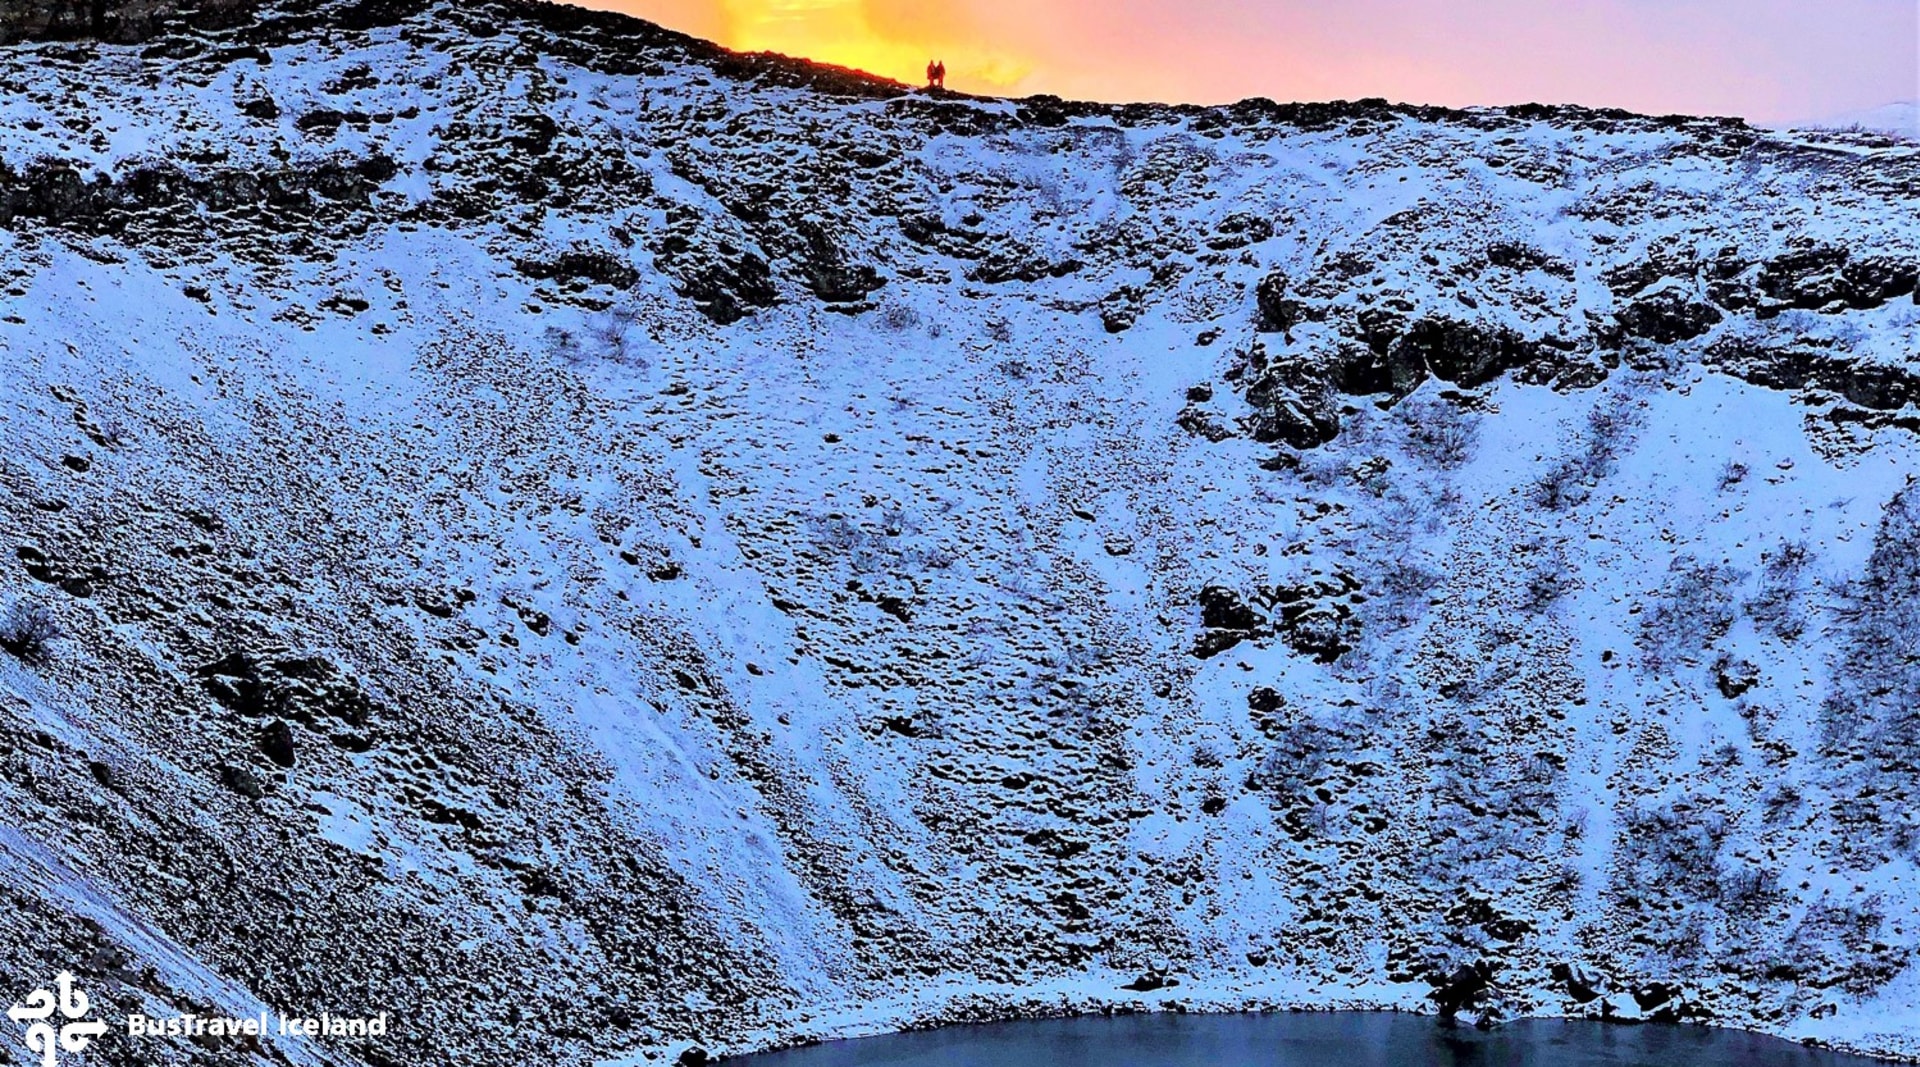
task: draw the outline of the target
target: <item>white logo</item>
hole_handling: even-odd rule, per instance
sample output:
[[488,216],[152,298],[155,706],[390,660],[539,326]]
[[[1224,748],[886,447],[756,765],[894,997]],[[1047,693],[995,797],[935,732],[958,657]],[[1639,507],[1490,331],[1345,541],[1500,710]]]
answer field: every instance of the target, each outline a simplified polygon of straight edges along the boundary
[[[36,990],[7,1011],[7,1016],[16,1023],[31,1022],[25,1034],[28,1051],[41,1055],[41,1067],[57,1067],[56,1041],[59,1049],[72,1053],[84,1051],[91,1039],[106,1034],[107,1024],[102,1021],[82,1022],[89,1009],[89,998],[75,984],[71,973],[63,971],[55,977],[59,995],[44,989]],[[56,1012],[68,1022],[57,1030],[50,1020]]]

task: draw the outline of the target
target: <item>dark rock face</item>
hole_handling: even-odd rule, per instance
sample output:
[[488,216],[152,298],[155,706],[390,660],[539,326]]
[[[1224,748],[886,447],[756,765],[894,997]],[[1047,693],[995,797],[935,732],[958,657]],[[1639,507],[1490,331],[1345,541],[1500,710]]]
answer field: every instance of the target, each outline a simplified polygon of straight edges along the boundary
[[1404,367],[1423,366],[1436,377],[1455,385],[1470,387],[1486,384],[1506,372],[1525,365],[1541,351],[1541,346],[1522,337],[1513,330],[1435,316],[1418,319],[1392,345],[1392,363]]
[[266,790],[256,775],[246,767],[228,765],[222,767],[220,771],[222,784],[235,793],[249,800],[261,800],[266,794]]
[[274,719],[261,730],[259,737],[259,748],[274,763],[283,768],[290,768],[294,766],[296,755],[292,729],[284,720]]
[[1429,376],[1423,353],[1411,345],[1389,344],[1377,348],[1352,348],[1347,350],[1348,360],[1340,365],[1335,383],[1341,392],[1357,395],[1384,394],[1402,397],[1416,390]]
[[1222,586],[1210,585],[1203,588],[1198,597],[1201,610],[1201,624],[1206,630],[1195,647],[1195,655],[1204,659],[1223,651],[1242,641],[1256,636],[1267,624],[1267,619],[1246,602],[1237,592]]
[[1209,628],[1251,630],[1263,624],[1265,620],[1230,589],[1219,586],[1206,586],[1201,592],[1199,598],[1202,610],[1202,625]]
[[572,249],[550,260],[528,258],[516,261],[515,268],[528,277],[544,280],[557,280],[563,283],[577,285],[595,284],[622,291],[631,288],[639,279],[638,271],[622,257],[607,250]]
[[[745,317],[755,309],[774,306],[778,299],[767,263],[755,254],[734,252],[737,257],[730,262],[715,263],[688,273],[679,289],[705,315],[718,325],[729,325]],[[720,250],[723,255],[729,253],[729,248],[723,245]]]
[[1823,310],[1833,308],[1870,309],[1915,292],[1917,267],[1912,261],[1877,255],[1856,256],[1847,247],[1819,244],[1805,244],[1766,262],[1758,273],[1755,285],[1768,299],[1757,311],[1764,318],[1786,309]]
[[199,208],[229,213],[257,222],[262,228],[285,232],[317,221],[338,231],[357,232],[365,228],[370,191],[395,173],[394,162],[379,155],[356,161],[330,161],[304,166],[257,170],[220,168],[202,177],[191,177],[168,162],[135,169],[119,181],[103,176],[83,180],[75,166],[57,161],[42,161],[20,172],[0,162],[0,228],[13,228],[23,220],[33,220],[94,235],[116,235],[151,226],[176,224],[182,209]]
[[1318,447],[1337,436],[1340,426],[1334,376],[1322,367],[1303,359],[1270,358],[1264,346],[1257,341],[1246,355],[1246,363],[1237,376],[1246,382],[1244,398],[1253,411],[1247,423],[1251,436],[1258,442],[1280,442],[1301,449]]
[[0,0],[0,44],[90,38],[116,43],[140,43],[174,27],[198,29],[221,29],[241,25],[258,9],[255,0],[208,0],[202,3],[183,4],[170,0],[125,0],[117,3],[74,0]]
[[1301,319],[1303,310],[1300,302],[1288,295],[1288,279],[1285,274],[1276,272],[1263,278],[1256,289],[1256,328],[1263,332],[1290,333]]
[[1429,996],[1435,1004],[1441,1018],[1451,1020],[1464,1011],[1471,1013],[1485,1009],[1493,987],[1493,966],[1487,961],[1477,961],[1473,964],[1460,966],[1447,975],[1433,980],[1434,988]]
[[[1194,649],[1195,656],[1205,659],[1244,641],[1278,637],[1289,647],[1322,663],[1332,663],[1356,646],[1362,625],[1349,604],[1338,598],[1355,597],[1361,587],[1357,579],[1343,573],[1331,580],[1294,586],[1267,588],[1257,591],[1251,604],[1233,589],[1209,584],[1200,591],[1201,624],[1205,629]],[[1278,697],[1270,690],[1256,690],[1249,703],[1257,711],[1278,708]]]
[[1660,345],[1666,345],[1703,336],[1724,319],[1723,313],[1711,304],[1691,298],[1677,285],[1656,289],[1626,305],[1618,314],[1619,323],[1626,334]]
[[1706,364],[1762,386],[1785,390],[1813,389],[1831,392],[1858,406],[1877,411],[1897,411],[1920,397],[1920,378],[1903,366],[1862,362],[1831,350],[1792,343],[1769,345],[1741,337],[1730,337],[1709,346],[1702,359]]
[[884,282],[872,267],[849,262],[846,253],[824,225],[812,220],[803,220],[797,227],[805,242],[800,255],[803,276],[808,289],[822,301],[830,304],[859,302],[864,300],[868,293],[883,286]]

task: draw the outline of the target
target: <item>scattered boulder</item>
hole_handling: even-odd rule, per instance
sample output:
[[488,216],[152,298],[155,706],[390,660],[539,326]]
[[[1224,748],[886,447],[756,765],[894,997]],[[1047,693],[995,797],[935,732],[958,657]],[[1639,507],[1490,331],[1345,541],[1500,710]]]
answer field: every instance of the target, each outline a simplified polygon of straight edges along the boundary
[[1715,664],[1715,677],[1716,687],[1723,697],[1730,700],[1738,698],[1756,686],[1759,680],[1759,669],[1748,660],[1735,660],[1730,657],[1723,657]]
[[1487,1007],[1494,988],[1493,977],[1498,964],[1489,960],[1482,960],[1459,966],[1450,975],[1433,977],[1428,980],[1434,987],[1429,994],[1443,1020],[1452,1020],[1462,1011],[1479,1012]]
[[1759,318],[1770,318],[1787,309],[1826,310],[1864,310],[1878,307],[1898,297],[1914,294],[1920,270],[1909,258],[1872,255],[1855,258],[1846,247],[1802,241],[1787,252],[1763,263],[1754,283],[1766,299],[1754,309]]
[[1208,585],[1201,590],[1199,597],[1202,615],[1201,623],[1205,628],[1250,631],[1258,629],[1267,621],[1235,591],[1220,585]]
[[274,763],[283,768],[292,768],[295,762],[295,751],[293,733],[288,723],[282,719],[273,719],[262,728],[258,736],[258,744],[261,751]]
[[1275,272],[1263,278],[1256,287],[1256,311],[1255,326],[1260,332],[1289,334],[1303,317],[1303,304],[1288,294],[1289,279],[1285,273]]
[[263,798],[265,794],[265,789],[259,778],[248,768],[229,764],[220,766],[221,781],[224,786],[238,795],[255,800]]
[[227,709],[249,720],[279,717],[310,724],[323,717],[338,720],[353,726],[364,726],[371,718],[374,704],[358,684],[323,657],[273,656],[236,651],[194,670],[208,694]]
[[1551,977],[1569,997],[1579,1004],[1588,1004],[1600,998],[1604,987],[1602,980],[1589,972],[1581,964],[1561,962],[1553,965],[1550,970]]

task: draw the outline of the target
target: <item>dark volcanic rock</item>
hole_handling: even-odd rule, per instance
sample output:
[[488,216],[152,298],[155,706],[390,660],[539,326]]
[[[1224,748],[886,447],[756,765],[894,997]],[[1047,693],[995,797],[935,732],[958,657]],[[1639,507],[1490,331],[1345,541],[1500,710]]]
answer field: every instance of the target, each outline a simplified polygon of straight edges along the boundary
[[1691,298],[1681,285],[1669,285],[1656,288],[1627,304],[1616,316],[1626,334],[1662,345],[1693,339],[1707,333],[1725,318],[1720,310],[1710,304]]
[[1336,383],[1342,392],[1358,395],[1387,394],[1402,398],[1416,389],[1429,377],[1423,354],[1412,346],[1392,345],[1383,351],[1370,348],[1350,348],[1346,350],[1346,359],[1340,366]]
[[1488,383],[1506,372],[1526,365],[1541,353],[1540,345],[1527,340],[1509,328],[1485,325],[1447,317],[1429,316],[1416,320],[1393,344],[1390,360],[1401,366],[1424,366],[1436,377],[1456,385],[1471,387]]
[[805,242],[800,258],[807,288],[822,301],[829,303],[854,303],[864,300],[869,292],[882,287],[886,283],[872,267],[849,262],[846,252],[823,225],[813,220],[803,220],[797,227]]
[[1283,273],[1276,272],[1263,277],[1256,289],[1256,328],[1263,332],[1289,333],[1300,322],[1303,312],[1302,303],[1288,295],[1289,278]]
[[220,769],[221,783],[235,793],[248,799],[259,800],[265,796],[265,790],[257,776],[247,768],[227,764]]
[[136,0],[77,2],[70,0],[0,0],[0,43],[91,38],[117,43],[138,43],[173,28],[219,29],[237,26],[249,19],[258,8],[256,0],[204,0],[194,3],[180,3],[175,0]]
[[572,249],[549,260],[529,258],[517,260],[514,267],[530,278],[602,285],[620,291],[630,289],[638,280],[638,271],[620,255],[609,250]]
[[1430,980],[1435,987],[1428,995],[1434,1001],[1442,1019],[1453,1019],[1462,1011],[1478,1011],[1485,1006],[1493,987],[1492,979],[1494,966],[1490,961],[1478,961],[1470,965],[1462,965],[1446,976]]
[[285,720],[275,719],[262,728],[258,740],[261,751],[276,764],[284,768],[293,768],[296,757],[294,740],[291,728]]
[[1192,654],[1203,659],[1209,658],[1243,641],[1258,636],[1267,624],[1267,619],[1246,602],[1237,592],[1223,586],[1209,585],[1201,590],[1198,598],[1201,609],[1201,625],[1206,628],[1196,643]]
[[1870,309],[1915,291],[1920,268],[1910,260],[1880,255],[1855,256],[1847,247],[1803,242],[1795,249],[1765,262],[1757,276],[1757,288],[1770,299],[1757,310],[1764,318],[1787,308],[1826,310],[1839,308]]
[[1237,593],[1225,587],[1210,584],[1201,590],[1199,597],[1202,613],[1202,626],[1215,629],[1252,630],[1264,625],[1266,620]]

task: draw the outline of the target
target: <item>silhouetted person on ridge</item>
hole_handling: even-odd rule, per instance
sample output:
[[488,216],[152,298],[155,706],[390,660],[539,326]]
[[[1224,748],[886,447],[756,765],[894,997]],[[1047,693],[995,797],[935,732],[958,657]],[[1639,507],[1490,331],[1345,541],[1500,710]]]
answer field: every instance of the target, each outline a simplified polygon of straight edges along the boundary
[[938,77],[938,68],[935,60],[929,60],[926,70],[928,88],[931,89],[937,87]]
[[938,60],[935,66],[935,82],[939,88],[944,90],[945,86],[946,68],[943,60]]

